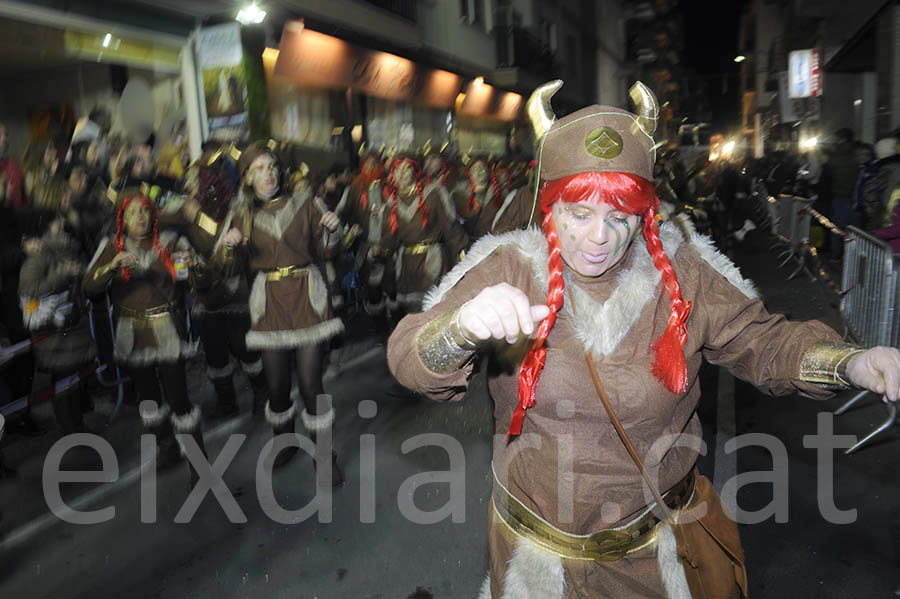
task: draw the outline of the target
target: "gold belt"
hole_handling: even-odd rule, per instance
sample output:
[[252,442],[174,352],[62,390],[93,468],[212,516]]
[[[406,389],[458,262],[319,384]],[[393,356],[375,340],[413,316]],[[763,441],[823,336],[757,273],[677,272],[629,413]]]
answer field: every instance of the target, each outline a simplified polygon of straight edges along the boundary
[[428,242],[424,242],[409,246],[404,246],[403,249],[404,253],[415,255],[426,253],[430,248],[438,243],[437,241],[430,241]]
[[169,316],[175,307],[174,303],[165,304],[145,309],[133,309],[125,307],[118,308],[118,312],[120,316],[130,318],[137,322],[152,323],[164,317]]
[[[656,539],[659,519],[649,507],[646,512],[623,526],[603,530],[587,535],[575,535],[559,529],[536,514],[507,491],[499,482],[495,473],[491,503],[497,515],[513,533],[530,541],[539,547],[563,558],[601,562],[616,561],[652,545]],[[694,492],[694,473],[693,470],[663,496],[667,504],[674,509],[682,507],[688,503]]]
[[279,267],[270,271],[266,271],[266,279],[269,281],[278,281],[286,278],[297,277],[307,272],[309,268],[308,266],[296,266]]

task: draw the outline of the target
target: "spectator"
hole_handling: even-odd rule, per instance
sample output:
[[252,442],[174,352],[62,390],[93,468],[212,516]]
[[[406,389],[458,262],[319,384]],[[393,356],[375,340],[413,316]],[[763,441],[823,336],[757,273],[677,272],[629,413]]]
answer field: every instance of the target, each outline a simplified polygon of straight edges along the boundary
[[24,186],[24,173],[21,166],[14,158],[8,155],[8,136],[6,126],[0,122],[0,203],[8,204],[17,212],[25,208],[26,204]]
[[869,169],[861,175],[858,187],[860,198],[866,217],[864,224],[867,231],[891,226],[893,222],[893,207],[890,202],[892,193],[900,183],[900,155],[897,151],[897,140],[893,138],[886,138],[879,141],[875,147],[875,157]]
[[[832,200],[832,220],[838,228],[844,229],[851,224],[855,224],[851,220],[854,190],[860,169],[857,161],[852,130],[844,128],[836,132],[837,142],[831,159],[833,199]],[[838,259],[842,258],[843,245],[839,236],[832,234],[831,247],[832,258]]]

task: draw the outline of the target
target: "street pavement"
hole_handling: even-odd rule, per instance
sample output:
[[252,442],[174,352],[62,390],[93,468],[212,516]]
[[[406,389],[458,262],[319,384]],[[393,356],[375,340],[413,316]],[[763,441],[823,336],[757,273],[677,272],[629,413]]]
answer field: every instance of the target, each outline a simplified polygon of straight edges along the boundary
[[[262,508],[254,474],[262,448],[272,434],[262,419],[249,416],[250,390],[243,376],[237,378],[244,412],[238,419],[206,422],[206,436],[211,462],[235,435],[247,435],[222,478],[247,521],[232,523],[210,493],[188,524],[174,522],[189,492],[186,466],[158,474],[155,523],[142,523],[142,512],[150,503],[141,494],[140,426],[136,408],[125,405],[112,426],[105,426],[113,397],[99,394],[87,424],[110,442],[116,452],[119,470],[117,482],[63,485],[62,496],[79,510],[115,507],[113,520],[88,526],[62,522],[49,511],[42,486],[43,457],[58,436],[51,431],[38,438],[10,437],[3,448],[7,462],[19,470],[16,479],[0,481],[0,598],[116,597],[141,598],[272,598],[449,599],[475,597],[486,570],[486,520],[493,408],[482,379],[475,379],[464,402],[443,405],[410,395],[393,382],[385,364],[384,349],[367,334],[367,321],[354,319],[339,365],[325,381],[337,411],[335,445],[347,482],[333,491],[323,522],[315,516],[290,523],[276,523]],[[900,586],[897,543],[900,524],[895,468],[898,448],[896,429],[885,435],[882,442],[851,457],[834,450],[834,503],[839,510],[857,509],[854,523],[829,524],[817,504],[817,449],[804,447],[804,435],[816,434],[819,416],[835,409],[848,394],[821,403],[798,397],[770,398],[713,367],[703,370],[700,413],[709,450],[699,466],[719,487],[737,473],[771,471],[772,455],[760,445],[725,453],[725,443],[734,433],[768,433],[783,442],[789,461],[787,522],[764,521],[741,526],[752,596],[803,598],[891,597]],[[759,237],[751,237],[734,258],[746,275],[757,283],[770,309],[801,319],[820,318],[838,328],[837,297],[821,284],[800,278],[787,282],[790,266],[778,271],[775,256]],[[301,454],[274,475],[274,495],[282,509],[298,510],[317,494],[311,457]],[[415,523],[406,517],[410,500],[423,513],[447,506],[451,486],[444,477],[429,483],[428,472],[446,473],[453,462],[465,507],[435,523]],[[863,435],[885,416],[881,403],[871,399],[833,422],[836,434]],[[747,512],[762,509],[772,501],[771,482],[742,485],[736,497],[738,507]],[[209,410],[214,398],[200,362],[189,369],[192,398]],[[374,442],[375,469],[361,466],[361,447]],[[447,442],[465,459],[451,458],[439,442]],[[44,407],[36,415],[52,428],[52,418]]]

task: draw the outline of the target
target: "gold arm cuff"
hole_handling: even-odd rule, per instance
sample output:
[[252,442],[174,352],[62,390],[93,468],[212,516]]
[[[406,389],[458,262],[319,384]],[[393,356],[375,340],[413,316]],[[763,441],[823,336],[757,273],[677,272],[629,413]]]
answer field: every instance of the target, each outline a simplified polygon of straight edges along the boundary
[[811,345],[802,355],[800,365],[799,380],[820,385],[831,388],[848,388],[852,386],[847,375],[847,366],[853,356],[864,352],[867,348],[845,343],[833,342],[821,342]]
[[472,357],[477,346],[463,335],[458,324],[459,309],[439,316],[421,328],[415,337],[415,344],[420,358],[425,366],[433,372],[440,374],[447,374],[459,369]]
[[212,237],[216,236],[218,229],[218,223],[212,218],[201,211],[198,211],[196,220],[197,226]]
[[93,279],[98,280],[106,276],[113,270],[112,266],[109,263],[99,268],[94,272]]

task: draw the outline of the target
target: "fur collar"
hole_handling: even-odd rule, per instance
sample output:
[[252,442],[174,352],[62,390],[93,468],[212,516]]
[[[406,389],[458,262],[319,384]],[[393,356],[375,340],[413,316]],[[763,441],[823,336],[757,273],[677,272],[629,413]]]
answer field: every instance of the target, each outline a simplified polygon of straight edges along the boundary
[[419,208],[419,202],[417,194],[411,197],[413,201],[408,204],[400,198],[399,193],[395,200],[397,204],[397,214],[401,222],[409,223]]
[[310,197],[309,191],[298,191],[292,195],[285,201],[282,207],[272,214],[259,210],[254,211],[253,221],[256,228],[277,240],[281,240],[285,231],[290,225],[294,218]]
[[[574,320],[577,338],[598,358],[611,353],[634,325],[649,302],[658,296],[661,276],[644,244],[639,242],[633,245],[630,265],[616,274],[617,286],[605,302],[597,302],[588,293],[572,283],[572,276],[566,272],[567,289],[571,289],[579,318]],[[500,247],[513,246],[531,267],[533,276],[543,293],[547,292],[548,282],[547,262],[549,258],[544,233],[536,227],[497,235],[487,235],[474,244],[463,261],[458,264],[427,294],[422,309],[427,310],[438,304],[466,273]],[[759,297],[753,284],[743,278],[738,270],[728,258],[717,251],[707,237],[693,234],[689,242],[707,263],[749,298]],[[660,239],[668,256],[673,259],[686,239],[673,223],[664,223],[660,228]],[[563,308],[571,313],[571,307],[566,303]]]
[[440,182],[439,178],[438,178],[424,188],[424,197],[428,198],[431,193],[436,190],[439,196],[444,209],[447,215],[450,220],[456,220],[457,214],[448,190]]

